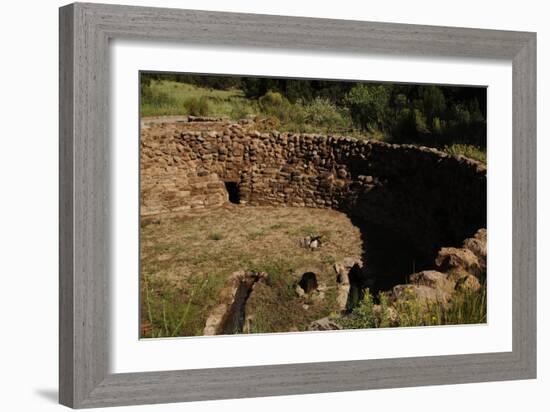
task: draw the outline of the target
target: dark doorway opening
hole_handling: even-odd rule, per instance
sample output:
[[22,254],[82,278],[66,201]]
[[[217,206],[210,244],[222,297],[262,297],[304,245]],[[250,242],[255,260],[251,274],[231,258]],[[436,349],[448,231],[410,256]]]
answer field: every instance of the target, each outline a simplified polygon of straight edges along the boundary
[[239,186],[237,182],[226,181],[225,183],[225,187],[228,193],[229,202],[233,203],[234,204],[239,204],[240,202]]
[[299,282],[299,286],[303,289],[305,293],[309,293],[314,290],[317,289],[318,285],[317,279],[315,273],[311,272],[307,272],[302,275],[302,276],[301,280]]

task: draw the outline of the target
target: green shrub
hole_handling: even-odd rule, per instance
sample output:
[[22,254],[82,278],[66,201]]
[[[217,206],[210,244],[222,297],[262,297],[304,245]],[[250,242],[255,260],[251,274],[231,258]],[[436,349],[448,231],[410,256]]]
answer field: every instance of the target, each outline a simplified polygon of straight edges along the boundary
[[184,101],[184,106],[187,114],[194,116],[208,116],[210,112],[209,107],[208,98],[204,96],[198,97],[200,98],[195,97],[191,97]]
[[267,111],[273,108],[277,108],[288,104],[288,100],[282,96],[282,94],[278,92],[268,91],[266,94],[259,98],[259,103],[262,110]]
[[260,109],[263,113],[267,115],[275,118],[284,123],[291,121],[292,111],[292,106],[288,100],[279,92],[268,91],[264,95],[260,97],[258,101]]
[[418,92],[421,101],[423,114],[426,118],[428,124],[432,124],[434,118],[439,117],[443,115],[446,107],[446,103],[444,94],[440,87],[434,86],[420,86]]
[[399,326],[403,327],[414,326],[426,326],[440,324],[439,320],[442,318],[439,315],[443,308],[438,302],[425,302],[418,299],[412,288],[407,287],[402,293],[399,299],[394,303],[394,307],[397,313]]
[[254,112],[251,105],[237,100],[234,100],[230,102],[231,104],[231,108],[229,114],[230,118],[234,120],[238,120],[243,119],[250,115],[254,114]]
[[378,321],[374,311],[374,301],[370,292],[367,288],[364,292],[363,298],[353,310],[350,316],[343,318],[342,321],[343,327],[347,329],[360,329],[378,327]]
[[387,327],[391,326],[392,321],[391,320],[390,311],[389,306],[390,308],[389,296],[385,293],[380,293],[379,296],[380,312],[378,318],[378,327]]
[[386,111],[390,96],[390,87],[387,85],[363,84],[356,84],[346,96],[345,101],[346,105],[349,109],[351,117],[356,126],[363,130],[376,129],[384,129],[386,122]]
[[317,97],[309,104],[304,106],[304,120],[313,126],[316,126],[325,130],[330,131],[336,130],[351,126],[350,122],[345,120],[345,115],[342,111],[338,109],[336,105],[329,100]]
[[441,135],[445,124],[444,120],[443,122],[442,122],[439,117],[435,117],[432,122],[432,129],[434,134]]
[[379,293],[378,298],[379,304],[375,305],[373,297],[367,288],[365,291],[362,300],[358,303],[349,315],[335,317],[336,321],[345,329],[358,329],[397,326],[403,327],[472,324],[486,323],[487,319],[487,302],[486,287],[484,283],[478,291],[455,292],[446,303],[435,301],[425,301],[417,297],[412,287],[405,289],[399,299],[391,303],[386,292]]

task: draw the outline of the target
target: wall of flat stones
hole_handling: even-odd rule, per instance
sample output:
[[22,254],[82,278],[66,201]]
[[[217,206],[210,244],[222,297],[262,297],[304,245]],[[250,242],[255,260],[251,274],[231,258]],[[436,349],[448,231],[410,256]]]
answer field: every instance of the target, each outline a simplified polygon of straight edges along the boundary
[[458,156],[451,156],[433,149],[404,145],[395,145],[374,141],[363,141],[352,138],[306,134],[260,133],[248,125],[219,122],[205,123],[198,127],[186,122],[161,123],[142,126],[140,159],[141,165],[141,216],[219,206],[229,201],[224,181],[238,182],[241,202],[251,205],[269,205],[332,208],[348,213],[352,218],[370,221],[401,233],[422,248],[436,249],[443,244],[459,243],[478,229],[486,226],[486,171],[483,164]]

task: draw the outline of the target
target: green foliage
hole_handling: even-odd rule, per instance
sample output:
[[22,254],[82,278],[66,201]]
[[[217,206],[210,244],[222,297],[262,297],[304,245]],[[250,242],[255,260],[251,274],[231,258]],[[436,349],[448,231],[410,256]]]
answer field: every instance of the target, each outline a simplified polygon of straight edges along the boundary
[[297,110],[293,106],[282,94],[278,92],[269,91],[260,97],[258,101],[261,112],[266,115],[278,119],[280,122],[285,123],[294,120],[299,114]]
[[296,102],[292,103],[284,96],[279,92],[269,91],[258,99],[258,103],[261,113],[275,119],[281,127],[279,129],[288,131],[303,132],[322,131],[329,132],[351,127],[350,119],[346,118],[345,110],[339,110],[336,105],[327,99],[318,97],[307,103],[299,99]]
[[229,113],[229,117],[234,120],[238,120],[243,119],[249,116],[254,114],[254,108],[249,104],[240,100],[233,100],[231,106]]
[[398,323],[400,327],[417,326],[441,325],[441,315],[443,308],[438,302],[427,301],[427,303],[417,298],[417,297],[412,288],[406,288],[402,293],[399,299],[395,302],[394,307],[398,316]]
[[277,108],[288,105],[288,100],[282,96],[282,94],[278,92],[268,91],[264,96],[260,97],[259,102],[261,108],[265,111],[267,111],[273,108]]
[[378,328],[392,326],[390,303],[387,294],[383,293],[379,293],[379,304],[376,305],[373,297],[368,288],[363,291],[362,300],[356,305],[349,316],[341,318],[340,322],[344,328],[351,329]]
[[450,307],[445,311],[445,324],[478,324],[487,322],[487,291],[486,284],[483,283],[481,289],[478,291],[467,291],[454,295],[450,303]]
[[434,134],[441,135],[443,131],[443,129],[442,125],[446,124],[444,122],[442,123],[441,119],[438,117],[434,117],[433,120],[432,124],[433,126],[432,130]]
[[427,326],[486,323],[486,287],[483,285],[479,291],[473,291],[455,292],[452,296],[449,302],[445,303],[432,301],[424,302],[417,299],[415,295],[409,291],[405,290],[405,296],[397,301],[394,306],[397,312],[399,318],[398,325],[403,327],[412,326]]
[[442,148],[458,144],[478,147],[480,151],[485,152],[486,144],[486,90],[482,88],[427,85],[381,84],[312,80],[217,76],[185,75],[165,73],[142,73],[140,79],[141,105],[140,111],[143,116],[192,114],[196,115],[227,116],[234,120],[258,116],[272,119],[270,126],[281,131],[315,133],[338,133],[373,139],[383,139],[398,143],[410,143]]
[[235,76],[203,75],[172,73],[150,73],[142,72],[140,75],[140,81],[144,83],[155,81],[166,81],[189,84],[212,89],[225,90],[236,89],[241,87],[241,77]]
[[386,117],[385,115],[390,96],[390,85],[360,84],[356,84],[346,96],[345,101],[354,122],[364,131],[375,128],[384,129]]
[[450,145],[446,145],[443,149],[446,153],[453,155],[462,155],[475,160],[485,163],[487,162],[487,155],[486,150],[480,147],[474,145],[462,144],[454,144]]
[[317,97],[310,103],[304,107],[304,118],[306,123],[324,128],[330,131],[341,129],[346,127],[350,127],[349,120],[345,118],[346,113],[338,109],[338,107],[328,99]]
[[246,97],[253,98],[258,98],[264,95],[269,91],[278,92],[285,96],[292,104],[300,100],[305,103],[307,103],[316,98],[322,98],[327,99],[337,104],[341,104],[344,96],[353,86],[354,82],[346,82],[315,80],[292,79],[256,78],[250,77],[246,77],[241,79],[241,87]]
[[387,327],[391,326],[390,305],[389,298],[386,293],[379,293],[379,300],[380,308],[379,317],[377,318],[378,322],[378,327]]
[[358,329],[373,328],[378,326],[378,320],[374,310],[374,301],[370,292],[367,288],[364,292],[362,299],[354,309],[349,317],[344,319],[343,324],[344,328],[349,329]]
[[412,288],[405,289],[399,299],[391,303],[386,293],[380,293],[377,298],[380,304],[376,305],[373,297],[367,288],[364,292],[363,299],[358,303],[349,315],[334,319],[345,328],[351,329],[374,328],[397,326],[401,327],[470,324],[486,323],[487,319],[486,285],[482,285],[478,291],[471,291],[455,292],[448,302],[426,301],[419,299]]
[[206,96],[202,96],[198,98],[196,97],[192,97],[188,99],[184,102],[184,106],[187,114],[194,116],[208,116],[210,112],[208,100]]
[[480,94],[476,95],[465,94],[462,89],[440,87],[442,86],[421,86],[417,87],[400,85],[393,88],[394,95],[387,109],[387,121],[386,128],[390,130],[389,135],[391,140],[402,143],[408,143],[428,145],[442,148],[446,145],[459,144],[475,145],[485,150],[486,142],[486,124],[484,116],[481,110],[478,98],[486,98]]
[[443,115],[446,107],[445,97],[442,90],[436,86],[420,86],[418,92],[420,100],[422,105],[422,109],[424,115],[427,120],[427,124],[432,125],[434,118]]
[[205,310],[197,303],[208,298],[213,298],[219,286],[217,280],[211,277],[192,279],[189,287],[185,292],[175,285],[152,276],[144,275],[142,279],[142,297],[144,304],[141,308],[147,313],[141,318],[147,320],[141,324],[141,336],[158,338],[197,334],[205,326],[198,322],[199,314]]
[[142,105],[151,105],[163,107],[163,106],[167,106],[173,103],[173,99],[165,92],[152,87],[150,79],[140,81],[140,96]]

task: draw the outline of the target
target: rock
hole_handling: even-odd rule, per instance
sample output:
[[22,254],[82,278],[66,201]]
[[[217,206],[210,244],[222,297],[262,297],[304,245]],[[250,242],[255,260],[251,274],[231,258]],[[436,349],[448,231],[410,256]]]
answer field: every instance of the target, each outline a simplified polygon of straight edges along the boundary
[[[241,312],[244,308],[247,299],[257,282],[267,277],[266,272],[253,272],[237,271],[232,273],[227,279],[224,286],[219,294],[219,300],[221,303],[214,308],[208,315],[203,332],[204,335],[216,335],[222,333],[234,333],[235,327],[232,325],[236,323],[241,319]],[[232,326],[231,332],[228,332],[228,326]]]
[[206,321],[205,327],[203,331],[203,335],[207,336],[211,336],[215,335],[219,332],[220,326],[227,311],[227,305],[223,304],[220,304],[213,309],[210,313]]
[[313,331],[321,331],[336,330],[340,330],[343,328],[342,327],[329,317],[325,317],[314,321],[308,326],[308,330]]
[[336,305],[339,311],[343,311],[347,309],[347,304],[350,291],[351,288],[349,274],[350,270],[355,266],[362,267],[362,260],[351,257],[346,257],[340,262],[334,263],[334,269],[337,275],[336,279],[337,283],[337,290]]
[[349,283],[346,285],[339,285],[338,290],[338,294],[336,300],[336,304],[338,311],[342,311],[346,310],[350,287]]
[[479,281],[475,276],[471,275],[467,275],[459,280],[456,284],[456,290],[458,290],[462,292],[475,292],[481,289],[481,285]]
[[447,275],[443,273],[437,271],[431,270],[426,270],[414,274],[410,276],[410,282],[418,285],[422,285],[434,288],[442,287],[444,285],[448,282]]
[[338,177],[341,178],[346,178],[347,174],[347,173],[346,169],[339,169],[338,172]]
[[486,258],[487,252],[487,248],[486,243],[478,239],[472,238],[468,238],[464,241],[463,246],[464,248],[469,250],[475,254],[478,258],[479,259],[484,261]]
[[474,236],[475,237],[465,239],[463,243],[463,248],[467,249],[473,252],[478,258],[481,267],[484,272],[486,269],[487,247],[487,236],[486,229],[479,229]]
[[167,261],[173,258],[173,256],[171,254],[166,253],[158,255],[157,260],[160,261]]
[[479,240],[485,243],[487,242],[487,230],[484,228],[482,228],[478,230],[474,236],[474,238]]
[[299,241],[301,247],[312,249],[316,249],[320,247],[322,243],[321,240],[321,236],[319,235],[315,235],[311,236],[307,236]]
[[299,298],[300,297],[304,297],[306,294],[304,290],[300,285],[296,285],[295,290],[295,291]]
[[450,296],[448,292],[422,285],[406,284],[393,286],[392,294],[394,301],[399,301],[416,300],[420,303],[425,304],[429,302],[435,302],[446,303]]
[[426,270],[414,274],[410,276],[411,283],[421,286],[427,286],[437,290],[439,294],[448,295],[452,294],[454,290],[455,286],[455,279],[447,274],[432,270]]
[[436,267],[443,271],[464,270],[479,277],[483,270],[478,258],[471,250],[451,247],[443,247],[439,252],[435,260]]
[[342,265],[349,270],[350,269],[355,265],[357,264],[360,266],[362,266],[362,261],[359,259],[358,259],[351,257],[345,257],[342,261]]

